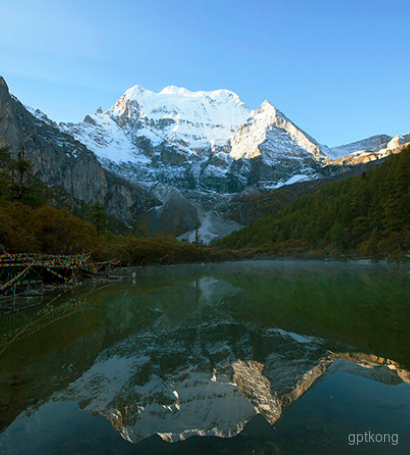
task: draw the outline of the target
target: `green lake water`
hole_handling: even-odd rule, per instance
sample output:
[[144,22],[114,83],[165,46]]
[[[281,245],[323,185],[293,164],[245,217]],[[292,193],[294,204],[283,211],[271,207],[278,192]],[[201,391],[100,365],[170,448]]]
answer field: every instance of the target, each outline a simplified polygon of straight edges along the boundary
[[406,266],[323,262],[247,261],[234,263],[142,268],[127,271],[125,280],[108,285],[82,286],[66,293],[50,305],[44,305],[28,311],[0,315],[0,454],[263,454],[410,454],[410,275]]

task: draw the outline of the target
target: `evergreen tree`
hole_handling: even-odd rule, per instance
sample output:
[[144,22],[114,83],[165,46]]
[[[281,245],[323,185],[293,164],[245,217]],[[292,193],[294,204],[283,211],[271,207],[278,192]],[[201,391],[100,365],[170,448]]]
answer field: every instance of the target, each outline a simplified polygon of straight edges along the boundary
[[99,202],[95,202],[95,203],[91,205],[89,213],[89,218],[91,222],[97,230],[97,234],[99,235],[106,231],[108,218],[106,214],[104,205]]
[[9,168],[11,172],[12,180],[12,188],[13,194],[12,198],[15,200],[20,201],[24,198],[22,197],[27,193],[28,187],[26,182],[26,178],[31,171],[32,170],[32,166],[29,160],[25,158],[25,152],[24,148],[18,154],[16,159],[10,159],[9,164]]
[[12,201],[22,201],[30,188],[29,186],[28,179],[32,169],[32,166],[29,160],[25,158],[24,146],[19,154],[18,152],[17,158],[13,158],[10,153],[10,148],[6,146],[0,148],[0,195],[6,199]]
[[9,147],[0,147],[0,197],[6,195],[9,189],[10,185],[10,171],[8,165],[10,158],[9,151]]

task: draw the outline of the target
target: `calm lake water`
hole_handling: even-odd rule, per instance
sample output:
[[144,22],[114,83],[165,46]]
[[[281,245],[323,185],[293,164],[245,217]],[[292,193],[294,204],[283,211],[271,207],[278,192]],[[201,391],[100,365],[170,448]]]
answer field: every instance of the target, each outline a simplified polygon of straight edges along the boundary
[[241,454],[410,454],[410,277],[408,267],[322,262],[249,261],[249,262],[136,269],[136,278],[105,286],[88,286],[66,294],[51,305],[0,317],[0,454]]

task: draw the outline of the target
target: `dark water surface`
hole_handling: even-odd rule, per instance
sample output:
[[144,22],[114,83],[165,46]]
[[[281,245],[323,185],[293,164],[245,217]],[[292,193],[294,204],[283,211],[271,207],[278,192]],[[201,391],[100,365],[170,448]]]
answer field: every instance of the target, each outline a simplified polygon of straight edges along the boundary
[[235,454],[410,454],[410,275],[407,267],[350,263],[250,261],[237,263],[136,269],[135,283],[129,280],[103,287],[83,287],[50,306],[0,317],[0,454]]

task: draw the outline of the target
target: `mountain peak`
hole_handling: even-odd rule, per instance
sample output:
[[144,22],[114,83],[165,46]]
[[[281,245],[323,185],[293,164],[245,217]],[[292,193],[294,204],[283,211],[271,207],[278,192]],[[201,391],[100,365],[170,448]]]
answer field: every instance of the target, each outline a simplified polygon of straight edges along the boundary
[[288,120],[286,116],[276,107],[269,101],[265,100],[255,112],[255,116],[261,115],[267,119],[268,121],[272,121],[272,119],[276,118],[280,118],[286,120]]
[[274,105],[271,102],[266,99],[265,99],[261,105],[260,108],[274,108],[276,109]]
[[230,156],[236,160],[244,158],[250,159],[260,156],[271,163],[272,168],[280,161],[280,157],[295,157],[295,170],[301,164],[296,162],[303,156],[307,161],[310,159],[321,161],[325,156],[321,150],[318,143],[292,122],[278,109],[269,101],[265,100],[257,110],[247,120],[245,124],[240,127],[231,139],[231,149]]
[[134,86],[130,88],[124,93],[124,97],[130,100],[140,100],[141,97],[147,97],[145,96],[155,95],[155,93],[151,91],[146,89],[143,87],[139,85],[134,85]]
[[185,88],[172,85],[166,87],[158,93],[160,94],[158,95],[175,95],[173,94],[181,95],[185,95],[185,96],[194,94],[196,92],[192,92]]
[[9,89],[7,84],[5,80],[1,75],[0,77],[0,99],[5,99],[9,97]]
[[240,100],[239,96],[235,93],[226,89],[220,89],[209,91],[191,91],[185,88],[171,85],[173,86],[166,86],[162,91],[158,93],[159,96],[164,95],[179,95],[183,97],[187,97],[206,98],[223,101],[233,102],[244,105],[244,103]]
[[[253,112],[239,98],[236,94],[227,90],[203,91],[191,91],[185,88],[172,85],[164,88],[160,93],[151,92],[138,84],[126,91],[126,92],[107,113],[107,117],[104,128],[112,121],[118,125],[128,137],[135,144],[139,143],[138,137],[146,137],[154,147],[165,141],[178,142],[187,147],[202,147],[212,141],[226,141],[236,130]],[[112,134],[108,130],[108,135]]]

